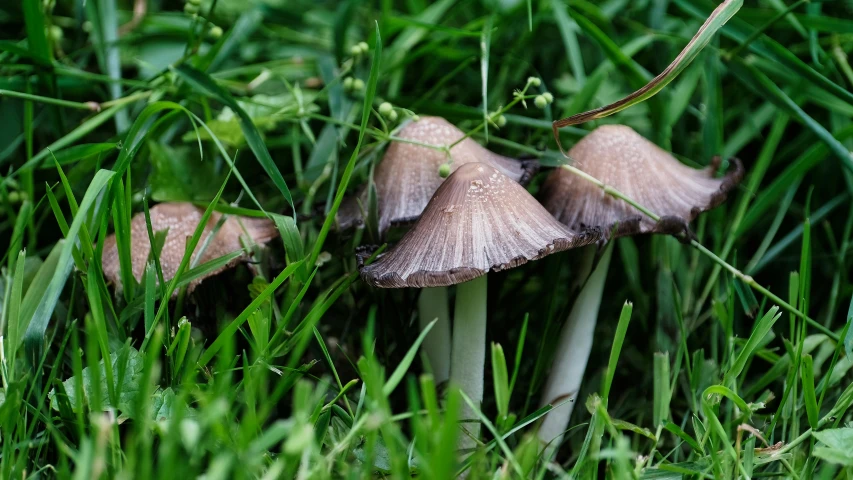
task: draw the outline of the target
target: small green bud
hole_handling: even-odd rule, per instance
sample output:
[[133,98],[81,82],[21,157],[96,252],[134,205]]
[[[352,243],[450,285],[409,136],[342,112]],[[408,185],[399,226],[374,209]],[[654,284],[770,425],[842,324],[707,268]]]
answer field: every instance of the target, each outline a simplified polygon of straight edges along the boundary
[[356,78],[354,79],[353,80],[352,87],[353,91],[361,91],[365,88],[365,84],[363,80]]
[[186,3],[184,7],[184,12],[188,14],[197,14],[199,9],[198,6],[191,3]]
[[91,21],[84,21],[82,25],[82,29],[83,31],[88,33],[92,32],[93,28],[93,25]]
[[348,91],[352,90],[353,86],[354,80],[352,77],[346,77],[343,81],[343,88],[347,91]]
[[369,50],[369,46],[366,42],[362,41],[357,44],[357,45],[359,49],[360,49],[362,53],[367,53]]
[[393,106],[388,102],[384,102],[379,105],[378,110],[380,114],[386,117],[388,117],[394,110],[393,111]]
[[548,103],[547,99],[542,95],[538,95],[534,98],[534,102],[535,106],[541,109],[546,107]]
[[209,32],[208,32],[210,37],[216,39],[220,38],[223,34],[223,29],[218,26],[214,26],[210,28]]
[[495,119],[495,124],[499,127],[503,127],[507,124],[507,120],[505,116],[502,114]]
[[388,115],[388,119],[392,122],[394,122],[398,119],[398,115],[396,111],[392,110]]
[[359,46],[357,45],[353,45],[350,50],[351,55],[356,56],[362,55],[361,54],[362,52]]
[[546,92],[541,95],[547,100],[548,104],[553,103],[554,99],[553,95],[549,92]]
[[49,27],[49,34],[52,39],[57,42],[61,40],[62,40],[64,33],[63,35],[63,30],[59,26],[53,25]]
[[420,119],[419,115],[415,114],[414,113],[411,117],[412,121],[418,122]]
[[527,81],[528,84],[533,86],[538,88],[541,84],[541,79],[537,77],[529,77]]
[[447,163],[445,163],[440,165],[439,170],[439,176],[442,178],[446,178],[449,176],[450,172],[450,165]]

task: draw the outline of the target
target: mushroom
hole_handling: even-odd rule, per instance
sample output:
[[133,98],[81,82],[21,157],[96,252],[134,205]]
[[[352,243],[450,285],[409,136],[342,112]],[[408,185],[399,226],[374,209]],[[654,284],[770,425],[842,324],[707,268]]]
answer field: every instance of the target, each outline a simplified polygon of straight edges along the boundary
[[[493,153],[470,138],[465,138],[465,133],[441,117],[425,116],[406,125],[397,133],[374,172],[374,179],[379,206],[378,232],[383,236],[393,226],[410,224],[419,218],[433,194],[443,181],[439,171],[443,164],[448,164],[451,173],[464,164],[475,162],[483,163],[496,168],[516,182],[526,184],[539,168],[536,161],[519,161]],[[364,204],[366,200],[366,190],[362,190],[356,197],[351,197],[342,205],[337,221],[341,229],[362,223],[363,219],[359,201]],[[449,155],[444,149],[450,146]]]
[[[245,236],[255,243],[263,244],[279,235],[273,222],[265,218],[253,218],[230,215],[226,218],[211,240],[207,240],[223,215],[218,212],[213,212],[206,225],[192,258],[194,262],[203,263],[242,249],[241,237]],[[205,210],[190,203],[160,203],[150,208],[149,213],[153,232],[168,230],[159,257],[164,279],[167,282],[173,278],[184,256],[187,238],[192,236],[202,217]],[[141,282],[151,249],[144,212],[134,215],[130,222],[131,262],[132,273],[137,282]],[[117,290],[121,290],[120,265],[115,233],[105,239],[102,257],[102,264],[105,277],[116,286]],[[226,265],[188,283],[188,291],[191,292],[205,279],[226,270],[247,259],[245,253]],[[201,249],[204,243],[208,244],[202,253]]]
[[[428,287],[443,287],[457,284],[451,355],[451,379],[458,383],[475,404],[479,405],[483,397],[483,371],[485,362],[487,273],[512,268],[560,251],[593,243],[600,238],[598,231],[575,232],[554,219],[524,188],[496,168],[482,163],[468,163],[461,166],[438,188],[420,218],[393,248],[370,265],[361,268],[361,275],[367,283],[381,288]],[[479,423],[475,422],[469,432],[474,439],[479,435]],[[468,417],[474,412],[463,408],[463,416]]]
[[[605,193],[600,186],[563,168],[555,169],[546,180],[542,189],[545,208],[569,228],[601,227],[606,239],[629,235],[654,233],[691,235],[687,225],[700,213],[715,207],[724,201],[727,194],[742,179],[743,167],[737,159],[733,159],[733,169],[722,178],[714,178],[721,161],[716,157],[706,169],[693,169],[682,164],[670,154],[638,134],[630,127],[619,125],[605,125],[593,130],[569,151],[568,156],[575,161],[575,167],[660,216],[658,222],[623,200]],[[605,248],[574,304],[561,333],[555,359],[543,395],[543,404],[553,404],[578,393],[591,348],[602,292],[613,247],[611,242]],[[567,403],[548,412],[538,431],[541,442],[557,445],[567,427],[573,404]],[[597,250],[589,246],[584,253],[590,270]]]
[[[432,196],[444,180],[439,173],[441,166],[448,164],[451,172],[468,163],[477,162],[492,166],[513,180],[525,184],[539,168],[535,160],[519,161],[493,153],[470,138],[465,138],[465,133],[443,118],[427,116],[409,123],[398,132],[374,172],[374,180],[378,201],[378,225],[380,234],[383,238],[391,227],[410,224],[418,219]],[[446,382],[449,378],[450,344],[449,312],[446,287],[423,288],[418,300],[419,320],[421,329],[437,318],[436,324],[425,340],[423,348],[437,383]],[[366,205],[366,188],[343,203],[337,218],[339,227],[344,229],[362,222],[362,205]],[[449,156],[446,149],[450,145]]]

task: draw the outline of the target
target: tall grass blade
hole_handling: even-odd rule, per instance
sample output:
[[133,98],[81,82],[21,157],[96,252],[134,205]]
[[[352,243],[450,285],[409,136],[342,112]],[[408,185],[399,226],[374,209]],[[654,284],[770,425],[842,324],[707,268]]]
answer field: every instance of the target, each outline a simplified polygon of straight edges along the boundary
[[77,239],[85,220],[91,209],[96,208],[95,203],[115,173],[101,169],[96,174],[89,186],[81,202],[80,207],[72,222],[64,244],[62,245],[52,278],[34,312],[32,318],[27,319],[27,328],[24,334],[23,340],[31,365],[36,365],[41,355],[45,340],[44,335],[57,302],[73,266],[71,258]]
[[553,133],[560,149],[565,153],[559,139],[558,130],[563,127],[580,124],[589,121],[606,117],[651,98],[673,80],[694,60],[722,26],[741,8],[744,0],[726,0],[714,10],[687,45],[670,65],[661,73],[640,89],[616,102],[596,109],[553,122]]
[[247,143],[262,167],[293,210],[293,200],[289,189],[281,173],[272,158],[260,133],[251,118],[232,96],[229,92],[219,85],[207,74],[184,63],[173,70],[178,74],[189,84],[232,109],[239,119],[240,126]]

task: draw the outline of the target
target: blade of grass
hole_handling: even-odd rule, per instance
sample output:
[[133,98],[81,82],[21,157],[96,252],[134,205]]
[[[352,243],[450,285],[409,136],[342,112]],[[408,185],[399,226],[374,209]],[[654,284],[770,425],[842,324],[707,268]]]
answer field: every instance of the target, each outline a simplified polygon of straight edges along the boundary
[[816,396],[813,369],[813,360],[811,355],[806,354],[802,356],[801,371],[801,378],[803,386],[803,399],[809,424],[812,429],[817,429],[819,410]]
[[437,320],[433,320],[421,331],[418,337],[409,349],[384,385],[382,391],[385,396],[390,396],[408,371],[417,354],[418,349]]
[[24,319],[21,314],[23,283],[25,272],[25,266],[26,252],[22,250],[18,254],[12,281],[11,292],[5,312],[8,312],[6,323],[3,327],[7,337],[6,344],[7,345],[5,353],[9,359],[6,376],[10,379],[16,379],[15,370],[17,354],[17,349],[20,344],[22,332],[24,331]]
[[481,82],[483,125],[483,130],[485,137],[487,143],[488,141],[488,125],[489,121],[488,104],[488,89],[489,67],[489,54],[491,42],[491,35],[493,18],[489,17],[483,27],[480,39],[480,60]]
[[554,13],[554,20],[559,29],[565,51],[574,78],[582,87],[586,80],[586,76],[579,44],[576,34],[578,26],[575,20],[568,14],[566,5],[560,0],[551,0],[551,7]]
[[90,118],[78,127],[54,142],[34,156],[14,172],[12,173],[12,177],[19,173],[31,170],[35,168],[52,168],[53,164],[42,165],[43,161],[50,156],[52,151],[57,151],[68,147],[90,133],[94,131],[104,123],[115,116],[117,112],[126,107],[126,104],[120,104],[112,107]]
[[45,22],[46,15],[43,11],[43,2],[36,0],[23,0],[22,7],[27,36],[28,51],[44,65],[50,65],[52,61],[52,57],[50,48],[47,38],[47,26]]
[[507,416],[509,412],[509,402],[510,398],[509,387],[509,377],[506,362],[506,358],[501,345],[493,342],[491,345],[491,360],[495,401],[498,413],[498,421],[499,425]]
[[611,387],[618,365],[618,361],[624,342],[629,324],[631,320],[633,309],[633,304],[626,301],[622,308],[613,341],[606,372],[603,380],[602,391],[602,398],[607,405]]
[[290,275],[300,266],[301,262],[295,262],[284,269],[243,311],[240,315],[233,320],[228,326],[224,328],[211,345],[206,349],[197,363],[197,367],[201,368],[209,363],[226,342],[230,341],[239,328],[257,308],[273,294]]
[[228,91],[215,82],[209,75],[186,64],[182,64],[173,70],[189,84],[232,109],[239,119],[240,126],[247,143],[259,162],[261,166],[270,178],[293,210],[295,212],[291,193],[281,173],[272,158],[260,133],[249,116]]
[[642,102],[656,94],[681,73],[698,55],[719,30],[742,6],[744,0],[726,0],[714,10],[687,45],[666,69],[647,84],[635,92],[612,104],[553,122],[553,133],[560,149],[565,153],[560,142],[558,131],[562,127],[579,124],[592,120],[603,118]]
[[99,170],[95,175],[84,196],[77,213],[74,217],[64,244],[62,245],[60,254],[51,280],[32,317],[28,322],[27,328],[24,334],[23,341],[32,365],[36,365],[43,349],[45,339],[44,335],[57,302],[72,268],[71,256],[79,233],[86,217],[95,204],[101,193],[115,173],[105,170]]
[[[752,41],[749,45],[749,50],[791,69],[794,74],[792,78],[803,79],[823,89],[848,103],[853,104],[853,93],[836,84],[809,66],[789,50],[779,43],[765,35],[761,35],[756,41]],[[720,31],[725,36],[739,42],[744,42],[756,28],[743,21],[736,18]],[[675,4],[681,9],[696,18],[704,18],[707,10],[711,8],[712,4],[697,0],[674,0]]]
[[345,194],[362,145],[376,91],[380,68],[382,49],[381,36],[377,22],[375,27],[373,59],[362,110],[362,116],[357,143],[341,177],[335,198],[318,235],[307,263],[309,267],[315,265],[323,247],[327,235],[332,225],[335,221],[335,217]]
[[755,350],[759,344],[771,330],[776,321],[780,318],[779,307],[774,306],[757,322],[746,343],[740,351],[731,366],[726,372],[725,377],[724,384],[728,385],[735,381],[741,374],[747,362],[753,355]]

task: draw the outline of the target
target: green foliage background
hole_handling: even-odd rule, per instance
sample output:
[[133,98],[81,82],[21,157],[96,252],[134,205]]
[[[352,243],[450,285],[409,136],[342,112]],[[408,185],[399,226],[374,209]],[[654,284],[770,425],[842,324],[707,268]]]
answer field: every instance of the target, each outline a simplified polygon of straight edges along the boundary
[[[692,225],[704,251],[662,236],[619,239],[607,283],[593,353],[566,440],[553,459],[541,457],[535,435],[540,390],[568,307],[577,258],[571,251],[489,277],[489,341],[500,345],[506,361],[488,362],[484,445],[463,462],[455,453],[456,414],[463,400],[457,390],[437,387],[414,355],[418,337],[414,291],[377,291],[358,281],[354,251],[377,241],[370,231],[337,232],[332,218],[344,195],[366,184],[395,127],[411,115],[441,115],[501,154],[538,158],[547,169],[561,163],[550,122],[616,101],[649,82],[674,59],[717,5],[707,0],[477,0],[401,1],[203,0],[201,4],[154,0],[25,0],[0,5],[0,316],[0,478],[361,478],[373,476],[447,478],[464,469],[471,478],[746,478],[756,476],[839,479],[853,476],[851,284],[853,101],[853,2],[748,0],[685,71],[653,98],[606,118],[561,130],[563,145],[570,146],[599,123],[625,123],[696,168],[717,155],[742,158],[748,175],[726,203]],[[176,280],[158,287],[152,266],[141,283],[118,294],[105,282],[99,259],[104,237],[115,230],[122,258],[128,258],[130,216],[162,201],[192,201],[211,210],[275,218],[283,237],[266,249],[250,248],[258,276],[244,266],[209,280],[187,295],[188,279],[218,266],[185,264]],[[556,100],[543,108],[511,101],[531,76],[543,79],[529,94],[551,92]],[[492,395],[492,379],[513,378],[511,397]],[[396,124],[372,110],[387,100],[397,109]],[[503,109],[507,124],[483,128],[485,116]],[[529,186],[536,194],[544,173]]]

